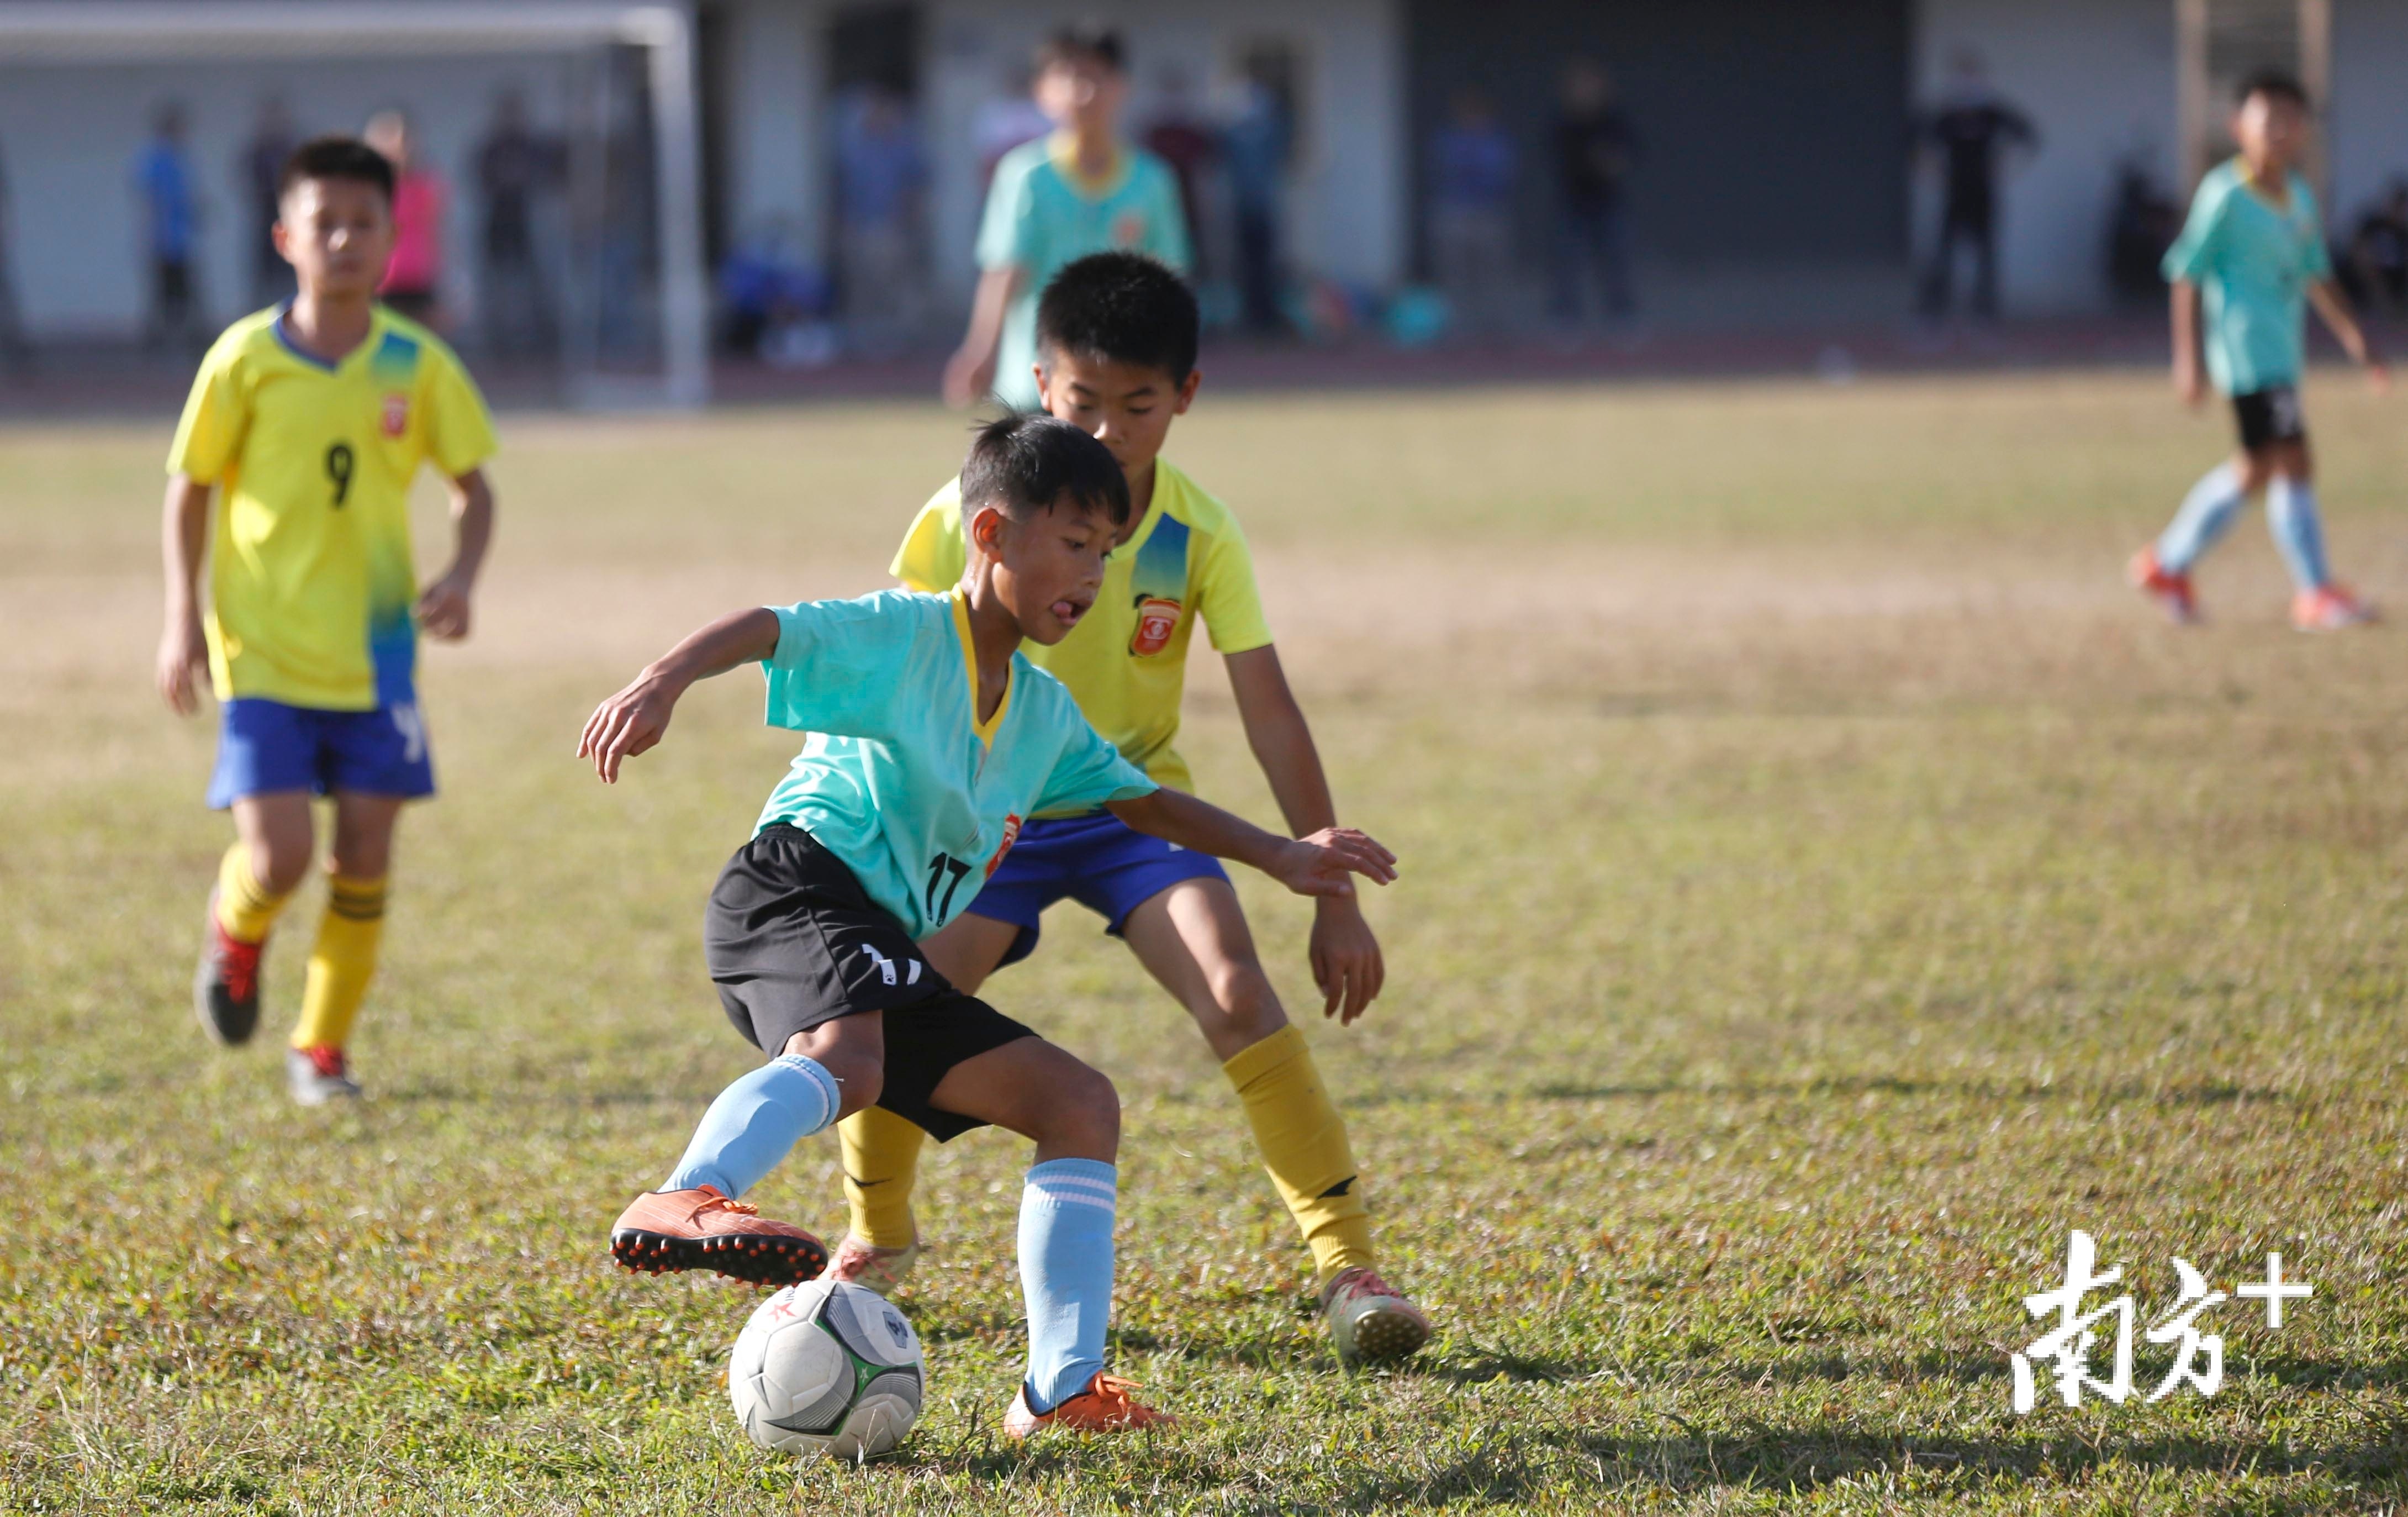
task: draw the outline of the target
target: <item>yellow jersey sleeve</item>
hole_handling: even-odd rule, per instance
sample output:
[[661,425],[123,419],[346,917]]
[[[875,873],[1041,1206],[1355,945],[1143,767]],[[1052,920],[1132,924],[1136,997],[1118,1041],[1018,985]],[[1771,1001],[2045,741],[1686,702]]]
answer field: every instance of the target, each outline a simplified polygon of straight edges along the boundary
[[445,345],[429,344],[430,370],[426,394],[426,448],[428,456],[446,476],[455,479],[471,471],[494,455],[498,448],[492,421],[483,397],[459,360]]
[[908,589],[931,594],[943,594],[960,582],[966,565],[967,552],[962,534],[958,479],[937,492],[914,518],[890,566],[890,573]]
[[1206,538],[1201,562],[1194,569],[1197,609],[1204,622],[1212,647],[1225,656],[1246,652],[1272,644],[1274,640],[1260,600],[1250,550],[1233,514],[1224,511]]
[[180,417],[166,463],[167,473],[185,475],[202,484],[216,484],[239,454],[251,421],[250,397],[241,368],[242,342],[220,340],[205,357]]

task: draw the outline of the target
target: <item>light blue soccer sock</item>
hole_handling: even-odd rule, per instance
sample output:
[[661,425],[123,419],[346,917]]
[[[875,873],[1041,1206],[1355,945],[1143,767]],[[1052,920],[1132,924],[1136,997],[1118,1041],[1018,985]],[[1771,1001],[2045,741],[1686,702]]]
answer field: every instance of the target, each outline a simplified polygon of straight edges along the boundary
[[838,1082],[824,1066],[804,1055],[785,1054],[731,1083],[710,1105],[675,1171],[660,1189],[674,1192],[710,1184],[730,1198],[740,1197],[772,1169],[802,1137],[828,1127],[838,1116],[841,1100]]
[[2174,518],[2158,540],[2155,552],[2160,568],[2171,573],[2185,573],[2228,530],[2243,502],[2240,472],[2229,459],[2203,476],[2190,490]]
[[2269,530],[2298,588],[2303,591],[2317,589],[2327,585],[2329,572],[2315,491],[2311,482],[2277,475],[2270,484],[2266,498]]
[[1114,1274],[1115,1165],[1098,1160],[1065,1159],[1038,1163],[1027,1173],[1020,1212],[1018,1252],[1029,1332],[1029,1366],[1025,1390],[1030,1409],[1042,1413],[1081,1391],[1102,1367]]

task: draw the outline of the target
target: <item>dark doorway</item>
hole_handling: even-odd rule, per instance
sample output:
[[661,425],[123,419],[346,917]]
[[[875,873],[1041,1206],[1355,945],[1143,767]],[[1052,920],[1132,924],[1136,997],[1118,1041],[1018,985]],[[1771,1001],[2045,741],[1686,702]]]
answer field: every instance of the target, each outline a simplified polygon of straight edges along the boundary
[[1561,70],[1571,57],[1594,57],[1611,70],[1622,103],[1644,142],[1629,184],[1632,235],[1641,258],[1651,263],[1761,264],[1778,262],[1902,266],[1908,257],[1907,168],[1911,16],[1910,0],[1691,0],[1672,6],[1573,0],[1409,0],[1415,224],[1421,226],[1428,135],[1459,88],[1475,87],[1496,103],[1523,149],[1517,212],[1525,246],[1542,246],[1555,215],[1549,134]]

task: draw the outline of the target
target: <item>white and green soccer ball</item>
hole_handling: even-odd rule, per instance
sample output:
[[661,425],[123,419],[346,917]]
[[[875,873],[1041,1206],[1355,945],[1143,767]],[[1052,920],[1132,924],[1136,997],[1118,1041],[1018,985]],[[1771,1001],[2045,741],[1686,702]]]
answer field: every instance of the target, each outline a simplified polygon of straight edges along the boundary
[[893,1450],[912,1427],[923,1407],[924,1368],[922,1348],[907,1319],[884,1298],[861,1286],[824,1279],[780,1290],[755,1311],[734,1345],[728,1371],[729,1393],[737,1418],[755,1443],[769,1451],[798,1454],[817,1453],[855,1463]]

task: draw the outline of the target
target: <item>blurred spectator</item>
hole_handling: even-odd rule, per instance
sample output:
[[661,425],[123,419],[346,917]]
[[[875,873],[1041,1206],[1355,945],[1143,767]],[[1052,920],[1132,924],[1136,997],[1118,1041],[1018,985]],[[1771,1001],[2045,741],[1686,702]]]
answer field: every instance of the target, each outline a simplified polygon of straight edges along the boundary
[[155,349],[172,342],[197,350],[208,340],[207,323],[197,307],[194,271],[199,213],[193,176],[185,148],[186,117],[182,105],[171,102],[159,107],[153,117],[151,137],[135,159],[133,182],[143,212],[144,257],[151,272],[152,300],[145,329],[145,345]]
[[1206,231],[1211,223],[1205,208],[1206,180],[1221,154],[1217,132],[1197,108],[1188,74],[1182,65],[1168,65],[1156,75],[1157,108],[1141,139],[1145,147],[1168,165],[1177,180],[1199,279],[1213,271],[1208,253],[1216,242]]
[[381,110],[366,124],[364,139],[391,161],[395,172],[394,252],[379,294],[386,305],[406,318],[432,325],[437,321],[441,280],[448,193],[440,175],[419,162],[411,125],[402,110]]
[[4,159],[0,159],[0,362],[5,362],[11,371],[22,374],[30,368],[31,353],[24,338],[13,278],[11,251],[13,244],[8,188]]
[[1563,72],[1553,141],[1559,218],[1555,253],[1554,308],[1561,321],[1577,324],[1585,319],[1592,281],[1605,316],[1619,321],[1634,311],[1626,197],[1627,180],[1642,146],[1634,125],[1617,102],[1612,75],[1593,59],[1574,59]]
[[255,307],[273,305],[288,297],[295,289],[291,267],[276,249],[272,231],[280,216],[279,189],[283,165],[299,142],[287,108],[281,98],[272,95],[264,98],[252,134],[238,156],[236,173],[251,220],[250,297]]
[[991,394],[1020,410],[1034,409],[1039,401],[1034,377],[1036,305],[1045,285],[1065,265],[1090,253],[1119,249],[1149,253],[1185,274],[1191,251],[1175,179],[1162,161],[1121,139],[1119,122],[1128,89],[1124,54],[1117,32],[1090,25],[1058,30],[1038,52],[1036,98],[1057,129],[1052,137],[1015,148],[997,165],[979,229],[975,256],[981,273],[965,338],[944,369],[943,389],[950,403],[968,406]]
[[885,87],[871,85],[840,111],[837,145],[839,264],[844,312],[855,337],[871,348],[893,348],[907,340],[918,322],[924,270],[922,241],[923,204],[929,173],[918,128],[902,98]]
[[1971,309],[1978,317],[1990,320],[1998,314],[1996,252],[1998,187],[2002,153],[2011,147],[2036,148],[2037,135],[2028,116],[1991,91],[1981,54],[1962,49],[1953,58],[1951,81],[1939,106],[1918,123],[1917,140],[1942,157],[1944,186],[1942,218],[1922,290],[1921,306],[1926,316],[1936,320],[1947,315],[1953,303],[1954,267],[1958,245],[1969,244],[1976,260]]
[[565,147],[535,132],[528,123],[524,93],[512,86],[496,95],[491,125],[476,152],[477,179],[483,209],[480,300],[488,344],[499,354],[548,354],[554,345],[556,329],[551,295],[538,251],[536,224],[538,197],[558,184],[565,174]]
[[2385,199],[2369,209],[2356,226],[2340,262],[2355,298],[2396,315],[2408,312],[2408,179],[2394,180]]
[[1241,108],[1222,135],[1222,145],[1231,198],[1243,324],[1257,333],[1281,330],[1285,325],[1281,307],[1281,276],[1284,188],[1293,147],[1293,125],[1288,108],[1270,80],[1254,72],[1244,82]]
[[2165,282],[2160,269],[2165,253],[2179,236],[2184,213],[2182,207],[2159,186],[2151,173],[2137,163],[2127,163],[2120,171],[2117,197],[2110,237],[2110,282],[2118,299],[2133,303],[2164,301]]
[[1468,89],[1456,93],[1450,120],[1434,134],[1430,145],[1430,241],[1439,283],[1452,303],[1462,329],[1474,334],[1493,334],[1507,325],[1509,297],[1513,276],[1512,200],[1518,171],[1518,150],[1483,93]]

